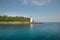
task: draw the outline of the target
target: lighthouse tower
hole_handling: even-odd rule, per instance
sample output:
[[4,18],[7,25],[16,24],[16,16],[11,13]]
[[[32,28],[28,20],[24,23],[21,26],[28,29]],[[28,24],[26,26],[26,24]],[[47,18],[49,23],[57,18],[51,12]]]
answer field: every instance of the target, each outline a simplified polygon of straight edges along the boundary
[[30,19],[30,22],[34,22],[32,20],[32,16]]

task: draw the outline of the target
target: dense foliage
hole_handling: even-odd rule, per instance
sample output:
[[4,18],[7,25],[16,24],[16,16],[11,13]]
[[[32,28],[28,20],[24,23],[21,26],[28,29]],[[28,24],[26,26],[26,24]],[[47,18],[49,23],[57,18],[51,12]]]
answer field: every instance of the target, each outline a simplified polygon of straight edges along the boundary
[[30,20],[30,18],[24,17],[20,17],[16,16],[16,17],[9,16],[3,15],[5,16],[0,16],[0,22],[29,22]]

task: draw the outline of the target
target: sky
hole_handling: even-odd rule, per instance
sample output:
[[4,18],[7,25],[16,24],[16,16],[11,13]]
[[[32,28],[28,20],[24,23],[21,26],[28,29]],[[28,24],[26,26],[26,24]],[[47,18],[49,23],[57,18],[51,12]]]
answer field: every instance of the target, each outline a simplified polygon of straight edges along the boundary
[[4,15],[3,14],[11,16],[20,16],[31,17],[32,15],[33,20],[39,22],[60,22],[60,0],[0,0],[0,15]]

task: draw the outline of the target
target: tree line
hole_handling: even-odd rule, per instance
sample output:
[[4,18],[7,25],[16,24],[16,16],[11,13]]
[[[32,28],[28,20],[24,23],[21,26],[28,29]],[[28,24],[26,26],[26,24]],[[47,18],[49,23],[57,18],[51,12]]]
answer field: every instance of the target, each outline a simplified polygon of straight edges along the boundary
[[2,17],[0,14],[0,22],[30,22],[30,18],[24,17],[20,16],[22,17],[16,16],[15,17],[11,16],[3,15]]

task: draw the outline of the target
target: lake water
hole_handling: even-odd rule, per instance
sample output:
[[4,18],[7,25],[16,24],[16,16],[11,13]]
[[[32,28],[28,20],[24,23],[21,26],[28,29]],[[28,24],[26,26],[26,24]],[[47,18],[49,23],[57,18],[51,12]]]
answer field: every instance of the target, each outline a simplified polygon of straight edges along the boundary
[[51,23],[37,24],[0,24],[0,40],[60,40],[60,23],[58,22],[53,22],[55,23]]

